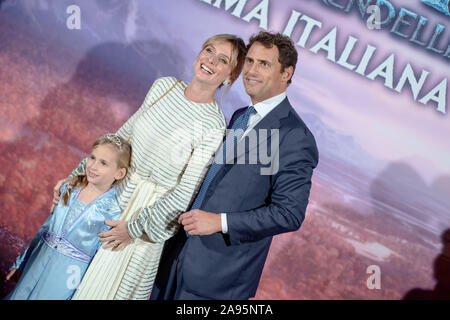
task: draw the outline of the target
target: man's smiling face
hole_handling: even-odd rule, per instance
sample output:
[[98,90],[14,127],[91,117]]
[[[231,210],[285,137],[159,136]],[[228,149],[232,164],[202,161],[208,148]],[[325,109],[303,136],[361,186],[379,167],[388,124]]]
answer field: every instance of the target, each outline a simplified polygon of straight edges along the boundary
[[287,86],[287,82],[283,77],[283,72],[281,72],[281,65],[279,61],[279,53],[278,49],[275,45],[270,48],[267,48],[259,42],[254,42],[247,53],[243,70],[243,76],[244,86],[248,95],[250,96],[253,104],[260,102],[277,95],[285,91]]

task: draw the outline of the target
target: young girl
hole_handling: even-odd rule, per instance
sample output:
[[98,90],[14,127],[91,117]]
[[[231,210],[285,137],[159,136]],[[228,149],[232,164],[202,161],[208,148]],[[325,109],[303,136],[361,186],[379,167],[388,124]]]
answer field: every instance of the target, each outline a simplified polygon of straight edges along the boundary
[[23,254],[18,257],[7,275],[7,279],[21,277],[16,286],[7,298],[13,300],[38,299],[70,299],[74,293],[95,253],[101,244],[97,234],[111,229],[103,221],[108,220],[116,220],[121,212],[116,196],[116,189],[115,185],[125,177],[130,164],[131,152],[130,144],[115,134],[108,134],[99,138],[93,145],[93,150],[86,164],[86,168],[84,173],[75,177],[67,184],[62,187],[62,196],[59,203],[33,239],[30,245]]

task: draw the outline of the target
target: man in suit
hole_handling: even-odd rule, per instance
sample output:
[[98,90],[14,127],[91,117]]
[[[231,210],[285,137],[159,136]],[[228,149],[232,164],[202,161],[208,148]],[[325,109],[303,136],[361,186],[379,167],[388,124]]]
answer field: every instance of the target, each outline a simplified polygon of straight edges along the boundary
[[[227,161],[215,161],[211,166],[190,211],[180,215],[179,222],[185,228],[167,242],[150,299],[249,299],[255,295],[273,236],[277,234],[298,230],[304,220],[311,184],[312,173],[318,162],[318,153],[314,137],[295,111],[286,96],[286,90],[294,73],[297,60],[297,51],[289,38],[280,34],[261,32],[249,40],[248,51],[243,70],[244,87],[251,100],[251,106],[235,111],[229,125],[238,134],[228,134],[223,145],[224,154],[219,150],[218,155],[225,155]],[[268,174],[264,172],[264,164],[260,161],[249,163],[240,161],[252,152],[261,152],[268,143],[273,162]],[[255,147],[248,138],[251,131],[256,132],[257,142]],[[268,134],[257,134],[264,131]],[[232,156],[229,160],[230,149]]]

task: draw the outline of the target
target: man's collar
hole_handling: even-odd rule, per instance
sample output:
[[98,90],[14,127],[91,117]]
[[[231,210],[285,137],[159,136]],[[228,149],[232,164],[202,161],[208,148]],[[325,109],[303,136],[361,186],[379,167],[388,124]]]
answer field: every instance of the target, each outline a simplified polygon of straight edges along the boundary
[[261,102],[256,103],[255,105],[251,104],[249,105],[253,105],[258,114],[261,118],[263,118],[272,110],[282,102],[286,97],[286,92],[284,92],[280,94],[267,99]]

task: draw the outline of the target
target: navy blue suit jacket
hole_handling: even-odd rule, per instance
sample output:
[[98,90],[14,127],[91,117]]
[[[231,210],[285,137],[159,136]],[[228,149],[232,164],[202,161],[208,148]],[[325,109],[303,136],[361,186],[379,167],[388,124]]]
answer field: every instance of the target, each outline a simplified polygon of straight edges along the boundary
[[[262,175],[260,169],[267,166],[259,161],[255,164],[237,164],[237,158],[233,164],[225,164],[217,174],[208,189],[201,208],[204,211],[227,214],[228,234],[218,233],[207,236],[186,236],[183,229],[166,244],[152,294],[151,299],[172,299],[175,288],[175,265],[181,251],[181,268],[184,290],[208,299],[247,299],[255,295],[273,236],[277,234],[298,230],[304,219],[310,191],[312,173],[318,162],[318,152],[313,135],[292,107],[286,98],[257,124],[254,129],[268,129],[267,139],[259,137],[257,145],[259,149],[264,144],[269,146],[271,156],[280,160],[272,175]],[[269,133],[272,128],[279,131],[279,145],[271,150],[270,143],[274,135]],[[233,114],[229,127],[246,110],[242,107]],[[251,147],[246,149],[245,153],[251,152]]]

